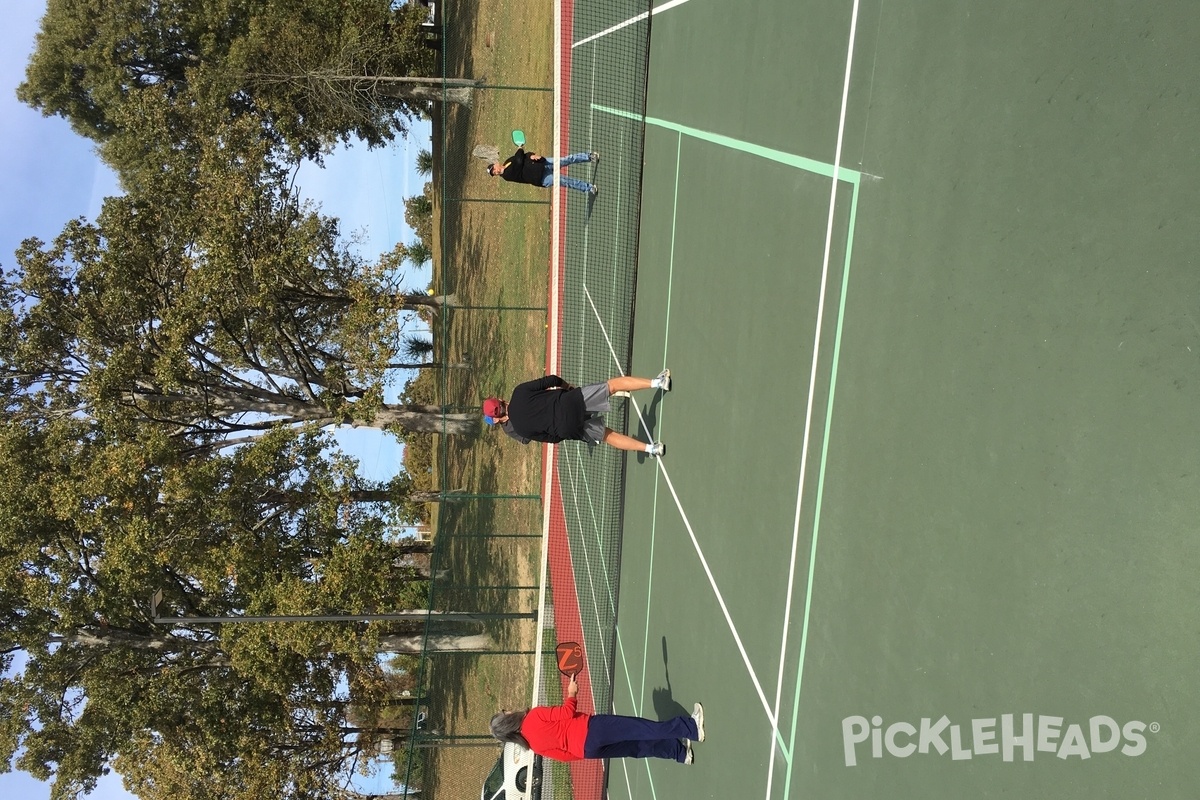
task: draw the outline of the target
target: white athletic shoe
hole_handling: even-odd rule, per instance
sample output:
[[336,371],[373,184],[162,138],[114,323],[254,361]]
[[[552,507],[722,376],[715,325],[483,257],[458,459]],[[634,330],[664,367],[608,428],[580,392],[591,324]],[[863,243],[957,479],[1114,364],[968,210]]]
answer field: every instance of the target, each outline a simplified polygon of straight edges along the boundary
[[655,388],[658,388],[665,392],[671,391],[671,374],[669,369],[664,369],[655,377],[654,382]]
[[696,725],[698,733],[696,742],[705,742],[704,713],[702,703],[695,703],[693,712],[691,716]]
[[662,457],[666,451],[665,444],[658,442],[654,442],[651,446],[647,453],[653,457]]
[[694,754],[691,742],[689,741],[685,741],[686,751],[685,760],[682,762],[686,765],[690,765],[694,764]]

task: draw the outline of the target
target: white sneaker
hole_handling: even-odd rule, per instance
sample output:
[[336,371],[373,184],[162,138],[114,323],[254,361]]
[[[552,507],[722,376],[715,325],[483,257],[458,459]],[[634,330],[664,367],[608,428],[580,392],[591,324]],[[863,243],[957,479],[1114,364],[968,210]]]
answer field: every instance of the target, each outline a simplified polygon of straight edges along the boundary
[[690,765],[694,764],[694,754],[691,742],[685,740],[686,752],[685,760],[682,762],[686,765]]
[[692,715],[691,715],[696,725],[698,733],[696,741],[701,742],[705,742],[704,713],[702,703],[695,703]]
[[664,369],[654,378],[655,388],[658,388],[665,392],[669,392],[671,389],[671,374],[669,369]]
[[654,442],[651,446],[647,453],[653,457],[662,457],[666,451],[665,444],[658,442]]

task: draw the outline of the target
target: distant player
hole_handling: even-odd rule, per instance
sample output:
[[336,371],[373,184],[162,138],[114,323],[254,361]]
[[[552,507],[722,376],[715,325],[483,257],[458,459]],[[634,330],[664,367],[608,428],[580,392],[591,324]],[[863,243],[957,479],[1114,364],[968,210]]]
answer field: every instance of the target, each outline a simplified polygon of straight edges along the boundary
[[[523,148],[518,148],[516,152],[503,163],[498,162],[487,165],[488,175],[500,177],[507,181],[530,184],[547,188],[553,186],[553,166],[556,159],[543,157],[534,153],[526,153]],[[567,187],[593,196],[599,192],[595,185],[561,173],[560,182]],[[559,160],[560,166],[564,167],[578,163],[599,161],[599,154],[595,152],[586,152],[569,155]]]

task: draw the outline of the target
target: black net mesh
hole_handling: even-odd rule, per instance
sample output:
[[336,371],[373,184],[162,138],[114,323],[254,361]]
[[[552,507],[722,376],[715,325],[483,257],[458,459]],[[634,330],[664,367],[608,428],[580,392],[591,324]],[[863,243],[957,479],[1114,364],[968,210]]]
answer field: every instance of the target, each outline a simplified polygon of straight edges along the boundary
[[[567,151],[597,151],[601,159],[586,170],[600,191],[594,198],[574,191],[566,191],[565,246],[563,254],[562,375],[573,384],[582,385],[629,373],[636,277],[651,3],[644,1],[575,3],[571,14],[570,41],[562,44],[569,57],[569,83],[563,82]],[[623,503],[624,465],[629,457],[611,447],[574,445],[560,449],[557,467],[562,490],[562,508],[572,556],[571,563],[589,661],[592,695],[597,711],[610,709]],[[645,440],[627,400],[617,399],[606,419],[607,427]]]

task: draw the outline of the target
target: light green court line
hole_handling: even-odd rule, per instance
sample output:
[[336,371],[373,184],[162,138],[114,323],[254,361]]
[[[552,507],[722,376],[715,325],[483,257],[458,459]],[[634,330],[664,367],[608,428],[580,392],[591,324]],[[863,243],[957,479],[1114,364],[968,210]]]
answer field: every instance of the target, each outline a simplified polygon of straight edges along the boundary
[[[793,759],[798,723],[800,696],[811,613],[817,546],[838,366],[843,333],[848,284],[859,193],[862,176],[861,172],[673,122],[592,103],[591,108],[596,111],[676,132],[681,136],[686,136],[796,168],[821,176],[849,183],[853,188],[846,238],[846,249],[830,376],[829,396],[824,425],[805,598],[804,613],[789,742],[784,743],[782,731],[776,730],[775,739],[786,766],[784,797],[789,797],[794,765]],[[676,181],[680,168],[677,162]]]
[[593,103],[590,107],[596,111],[677,132],[686,136],[773,161],[818,175],[830,178],[835,177],[856,187],[860,184],[862,174],[858,171],[774,149],[719,134],[701,130],[669,121],[642,115]]
[[[656,528],[659,490],[661,472],[656,469],[655,473],[652,506],[652,532],[647,590],[647,601],[644,625],[642,687],[641,701],[645,699],[645,679],[649,650],[648,640],[650,623],[652,587],[653,583],[655,546],[654,532]],[[676,226],[681,155],[681,136],[677,141],[677,151],[672,220],[671,241],[668,262],[668,279],[663,348],[663,367],[666,367],[669,339],[672,285],[676,235]],[[666,411],[664,407],[663,422],[665,427]],[[647,431],[647,438],[654,440]],[[639,703],[639,716],[642,707]]]
[[[799,706],[809,630],[821,514],[838,368],[842,339],[855,226],[860,185],[856,183],[853,188],[846,239],[846,248],[830,375],[829,394],[825,418],[816,496],[805,600],[805,608],[796,676],[796,681],[788,753],[794,752],[798,722]],[[789,797],[793,771],[793,763],[789,757],[785,777],[783,797]]]
[[846,238],[847,242],[830,377],[829,398],[824,426],[821,460],[819,470],[813,532],[811,543],[797,677],[789,742],[784,746],[781,730],[776,735],[780,754],[786,762],[785,797],[789,795],[794,764],[793,759],[798,722],[800,694],[810,621],[820,516],[827,462],[833,403],[844,324],[845,307],[857,209],[862,173],[858,171],[702,130],[670,121],[638,114],[593,103],[593,110],[676,132],[682,136],[686,136],[766,159],[821,176],[849,183],[853,188]]

